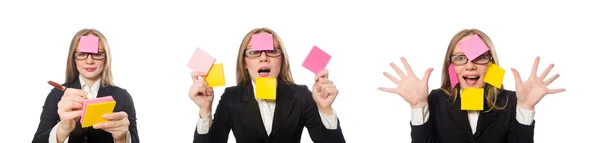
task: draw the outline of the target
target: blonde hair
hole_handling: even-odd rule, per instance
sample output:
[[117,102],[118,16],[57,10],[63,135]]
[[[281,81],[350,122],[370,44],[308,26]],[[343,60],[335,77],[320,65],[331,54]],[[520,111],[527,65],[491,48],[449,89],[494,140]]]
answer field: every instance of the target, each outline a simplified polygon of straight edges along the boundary
[[74,81],[79,75],[79,71],[77,69],[74,55],[76,52],[81,36],[92,35],[99,37],[99,48],[104,49],[106,56],[101,74],[101,83],[102,87],[110,86],[114,86],[112,74],[111,69],[111,55],[109,46],[107,41],[105,37],[102,33],[95,29],[82,29],[76,33],[73,37],[71,42],[67,61],[66,70],[65,83]]
[[[452,88],[449,76],[448,69],[450,65],[450,58],[458,44],[458,43],[462,38],[476,34],[478,35],[489,48],[489,52],[492,57],[491,62],[499,66],[498,58],[496,54],[495,48],[490,38],[483,32],[477,29],[465,29],[455,34],[448,46],[446,54],[444,58],[443,68],[442,75],[442,83],[441,88],[449,97],[450,95],[451,103],[455,101],[460,90],[460,83],[453,88]],[[489,110],[485,111],[486,112],[496,109],[498,110],[502,110],[506,107],[506,103],[503,107],[496,106],[497,100],[497,94],[502,90],[504,90],[504,86],[502,84],[500,90],[491,85],[486,83],[484,86],[486,100],[484,101],[488,104]]]
[[282,51],[282,59],[281,70],[277,78],[278,80],[282,80],[284,83],[293,84],[294,82],[291,71],[287,53],[285,47],[281,41],[280,37],[272,30],[268,28],[256,28],[247,33],[243,39],[241,44],[239,48],[237,61],[236,68],[236,73],[237,85],[251,85],[251,79],[248,70],[245,68],[246,64],[244,58],[244,53],[251,40],[252,35],[264,32],[268,33],[273,35],[274,44],[279,45]]

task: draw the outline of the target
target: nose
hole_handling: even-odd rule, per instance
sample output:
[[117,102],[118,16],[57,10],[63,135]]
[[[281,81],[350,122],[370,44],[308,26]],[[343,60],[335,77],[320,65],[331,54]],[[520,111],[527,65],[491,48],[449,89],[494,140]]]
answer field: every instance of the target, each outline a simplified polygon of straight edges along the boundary
[[268,56],[267,56],[265,51],[261,51],[260,56],[259,55],[260,62],[268,62],[269,60]]
[[466,70],[470,71],[475,70],[477,70],[477,66],[472,62],[468,62],[465,64]]
[[88,54],[88,55],[85,61],[86,61],[87,64],[94,64],[95,62],[95,60],[93,59],[91,54]]

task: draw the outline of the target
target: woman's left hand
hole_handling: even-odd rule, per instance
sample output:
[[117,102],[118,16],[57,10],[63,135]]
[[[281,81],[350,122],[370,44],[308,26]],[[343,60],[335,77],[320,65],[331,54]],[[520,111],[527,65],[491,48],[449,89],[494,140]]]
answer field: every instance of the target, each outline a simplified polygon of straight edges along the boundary
[[316,103],[320,111],[324,113],[329,115],[333,114],[333,110],[332,110],[331,106],[337,96],[338,92],[338,90],[332,81],[328,79],[328,70],[326,69],[317,74],[315,77],[315,82],[312,89],[312,96]]
[[516,89],[516,93],[518,101],[518,104],[522,107],[530,110],[534,110],[534,107],[545,95],[563,92],[566,90],[564,88],[554,89],[548,89],[547,86],[553,82],[553,81],[559,77],[559,74],[556,74],[550,78],[544,81],[544,80],[550,71],[554,66],[554,64],[550,64],[542,74],[538,78],[537,74],[537,70],[540,58],[538,56],[535,60],[530,76],[526,81],[522,81],[520,77],[519,73],[516,69],[512,68],[511,69],[513,73],[515,79]]
[[97,124],[92,127],[95,129],[101,129],[106,131],[112,134],[113,138],[118,142],[122,141],[126,141],[126,136],[129,130],[129,127],[130,123],[128,119],[128,115],[126,112],[120,111],[122,112],[117,112],[103,115],[104,120],[105,119],[109,121],[106,122]]

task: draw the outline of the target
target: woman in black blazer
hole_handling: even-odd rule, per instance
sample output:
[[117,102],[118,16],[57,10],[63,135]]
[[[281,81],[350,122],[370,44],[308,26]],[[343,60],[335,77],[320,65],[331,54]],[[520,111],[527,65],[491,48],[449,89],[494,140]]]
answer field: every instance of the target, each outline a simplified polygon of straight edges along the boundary
[[[41,115],[39,125],[32,142],[37,143],[61,143],[65,142],[74,143],[84,142],[95,143],[106,143],[110,142],[123,143],[139,143],[139,139],[136,124],[136,114],[132,98],[126,90],[116,86],[112,81],[111,62],[111,56],[107,40],[100,32],[94,29],[83,29],[75,34],[71,42],[68,57],[66,71],[66,79],[63,85],[67,90],[56,89],[52,89],[45,101]],[[82,128],[79,119],[82,113],[83,102],[86,98],[89,99],[97,98],[111,95],[116,102],[114,113],[103,115],[107,122],[96,124],[92,127]],[[98,53],[93,53],[79,52],[79,42],[81,36],[91,36],[99,38]]]
[[[505,90],[501,84],[499,89],[483,81],[490,62],[498,65],[498,58],[490,38],[484,33],[476,29],[465,29],[456,34],[450,43],[445,56],[442,74],[442,86],[428,94],[428,80],[433,68],[428,69],[421,80],[416,77],[405,58],[401,59],[407,72],[406,76],[393,62],[391,66],[397,72],[401,79],[397,79],[388,73],[383,74],[397,84],[397,88],[386,88],[380,87],[379,90],[398,94],[411,105],[412,110],[411,131],[412,142],[419,143],[466,143],[470,142],[493,143],[517,143],[533,142],[534,128],[534,106],[546,95],[565,91],[565,89],[547,89],[548,85],[558,78],[557,74],[548,79],[544,80],[554,64],[549,65],[541,75],[537,76],[537,69],[539,61],[539,57],[535,60],[531,75],[526,81],[522,81],[519,74],[515,69],[511,69],[514,75],[516,83],[516,91]],[[461,91],[468,88],[482,88],[484,92],[484,110],[461,110]],[[468,59],[464,52],[457,45],[476,34],[489,47],[489,51],[473,59]],[[453,87],[451,83],[450,74],[456,74],[459,84]],[[452,67],[455,73],[449,72]]]
[[[212,101],[214,97],[212,88],[208,87],[206,81],[197,77],[205,77],[206,73],[192,72],[193,84],[189,91],[189,97],[200,107],[199,120],[194,135],[194,143],[226,143],[231,129],[238,143],[287,143],[300,142],[303,128],[307,128],[312,140],[318,143],[341,143],[345,142],[339,122],[335,112],[331,106],[337,95],[338,91],[332,81],[328,79],[328,71],[324,70],[316,75],[312,92],[304,85],[298,85],[294,83],[291,73],[287,54],[279,36],[271,30],[266,28],[260,28],[250,31],[244,38],[239,49],[236,71],[237,81],[236,86],[226,88],[218,104],[212,120]],[[266,100],[254,98],[254,80],[260,77],[269,77],[277,79],[276,100]],[[273,34],[274,50],[262,51],[254,51],[250,42],[253,34]]]

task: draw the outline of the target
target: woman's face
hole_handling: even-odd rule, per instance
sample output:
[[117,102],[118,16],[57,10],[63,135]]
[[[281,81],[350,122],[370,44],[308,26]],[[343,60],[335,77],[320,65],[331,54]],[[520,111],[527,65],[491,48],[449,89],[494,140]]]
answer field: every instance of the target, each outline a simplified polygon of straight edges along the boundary
[[[253,51],[251,43],[247,46],[244,52],[244,59],[246,64],[246,68],[248,71],[250,76],[253,81],[257,78],[264,77],[277,78],[280,72],[281,68],[282,57],[283,53],[279,46],[277,42],[273,42],[275,47],[274,50],[262,51]],[[258,34],[268,34],[270,33],[262,32]]]
[[[485,84],[483,78],[487,70],[488,64],[491,60],[491,57],[489,53],[485,53],[473,60],[469,61],[463,52],[458,46],[458,44],[454,49],[453,53],[451,57],[451,63],[453,63],[461,88],[483,88]],[[469,35],[462,38],[458,43],[460,43],[465,40],[471,37],[473,35]]]
[[[99,48],[98,53],[85,53],[79,52],[79,47],[77,47],[76,51],[74,54],[75,62],[77,69],[82,76],[87,79],[94,80],[95,80],[99,79],[105,62],[106,56],[106,54],[102,44],[101,45],[101,41],[99,44]],[[88,34],[90,35],[85,35],[88,36],[96,36],[92,34]]]

